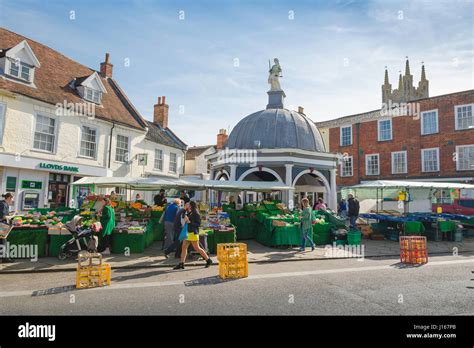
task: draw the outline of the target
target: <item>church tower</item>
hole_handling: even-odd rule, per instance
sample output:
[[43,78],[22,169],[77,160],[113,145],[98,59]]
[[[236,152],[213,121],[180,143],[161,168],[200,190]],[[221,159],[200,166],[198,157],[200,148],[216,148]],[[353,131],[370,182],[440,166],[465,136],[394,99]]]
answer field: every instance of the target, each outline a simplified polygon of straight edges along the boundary
[[426,78],[424,63],[422,63],[421,79],[418,84],[418,88],[414,86],[413,79],[413,75],[411,74],[409,61],[407,56],[405,67],[404,75],[399,74],[398,88],[393,90],[389,81],[387,66],[385,69],[384,83],[382,86],[382,102],[387,104],[390,100],[393,103],[405,103],[416,100],[429,97],[429,82]]
[[388,71],[386,66],[385,69],[384,83],[382,86],[382,99],[383,103],[387,103],[390,98],[392,89],[391,85],[389,82]]
[[426,78],[426,74],[425,69],[423,61],[422,63],[421,80],[419,81],[418,86],[418,93],[420,98],[428,98],[429,96],[429,82]]

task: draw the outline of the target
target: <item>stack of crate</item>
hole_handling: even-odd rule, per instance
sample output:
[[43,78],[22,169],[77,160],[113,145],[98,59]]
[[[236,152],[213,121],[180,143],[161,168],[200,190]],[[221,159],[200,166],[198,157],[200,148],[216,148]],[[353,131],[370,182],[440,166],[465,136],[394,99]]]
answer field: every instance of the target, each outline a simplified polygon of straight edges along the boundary
[[426,237],[416,236],[400,236],[400,259],[401,263],[410,264],[424,264],[428,262],[427,241]]
[[78,256],[78,261],[76,277],[76,288],[89,288],[110,285],[111,279],[111,269],[110,264],[102,263],[102,255],[98,253],[80,252]]
[[235,278],[241,278],[248,277],[248,268],[247,249],[247,245],[243,243],[219,243],[217,246],[217,256],[219,263],[219,275],[222,279]]

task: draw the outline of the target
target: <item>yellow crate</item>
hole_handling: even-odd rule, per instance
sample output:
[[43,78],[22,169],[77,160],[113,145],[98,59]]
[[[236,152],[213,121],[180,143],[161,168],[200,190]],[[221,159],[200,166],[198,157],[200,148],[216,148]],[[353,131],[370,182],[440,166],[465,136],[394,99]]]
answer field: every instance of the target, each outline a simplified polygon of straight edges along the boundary
[[110,264],[104,263],[100,265],[86,266],[78,266],[76,274],[76,288],[90,288],[94,287],[110,285],[111,279],[111,269]]
[[247,245],[243,243],[218,243],[217,246],[217,258],[219,262],[227,262],[247,261]]
[[243,278],[248,277],[248,263],[246,259],[245,261],[233,262],[219,262],[219,274],[220,278],[224,279],[233,278]]

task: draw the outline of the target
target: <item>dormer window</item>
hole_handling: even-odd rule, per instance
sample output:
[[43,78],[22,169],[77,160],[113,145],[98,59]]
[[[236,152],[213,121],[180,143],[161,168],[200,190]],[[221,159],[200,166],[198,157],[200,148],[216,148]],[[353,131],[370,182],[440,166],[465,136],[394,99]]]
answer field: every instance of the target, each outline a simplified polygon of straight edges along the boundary
[[95,72],[89,76],[86,76],[78,78],[73,81],[72,87],[76,88],[76,89],[79,94],[84,100],[92,102],[97,104],[101,104],[102,95],[107,92],[102,82],[100,77],[97,72]]
[[1,51],[0,56],[0,70],[3,70],[5,76],[21,82],[25,82],[31,84],[34,82],[34,78],[35,68],[39,68],[40,64],[26,40],[25,40],[11,48]]
[[88,88],[85,88],[85,92],[84,99],[88,100],[97,104],[99,104],[101,103],[101,99],[102,93],[99,91]]
[[31,67],[24,63],[19,63],[16,61],[10,61],[10,69],[9,73],[12,77],[19,78],[26,81],[26,82],[30,82],[31,76]]

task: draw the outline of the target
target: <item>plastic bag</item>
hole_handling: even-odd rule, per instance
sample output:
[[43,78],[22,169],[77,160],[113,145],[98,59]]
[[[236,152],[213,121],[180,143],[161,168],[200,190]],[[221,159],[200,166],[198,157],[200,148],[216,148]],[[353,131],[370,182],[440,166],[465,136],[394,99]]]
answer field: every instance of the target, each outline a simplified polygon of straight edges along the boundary
[[178,241],[182,241],[186,239],[187,239],[188,235],[188,224],[186,223],[184,224],[178,239],[180,240]]

